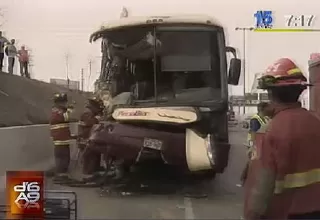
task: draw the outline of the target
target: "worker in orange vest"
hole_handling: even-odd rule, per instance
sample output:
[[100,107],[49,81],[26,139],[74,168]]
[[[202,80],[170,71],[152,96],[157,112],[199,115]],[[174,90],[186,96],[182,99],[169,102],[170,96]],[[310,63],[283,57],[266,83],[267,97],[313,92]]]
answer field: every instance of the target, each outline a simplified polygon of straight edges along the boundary
[[100,120],[101,120],[104,108],[104,105],[102,100],[96,97],[91,97],[93,98],[88,99],[88,103],[84,112],[80,117],[78,128],[78,147],[83,153],[83,169],[82,171],[85,176],[84,181],[88,181],[92,179],[97,176],[102,169],[100,165],[101,161],[101,153],[94,150],[90,148],[87,148],[88,140],[90,136],[91,130],[95,124],[99,124]]
[[313,114],[302,107],[298,100],[300,95],[309,85],[306,78],[294,62],[287,58],[282,58],[275,62],[265,73],[259,80],[259,88],[267,90],[273,109],[272,120],[269,125],[266,132],[256,136],[256,146],[255,153],[249,168],[249,173],[247,181],[245,185],[245,219],[320,219],[320,149],[319,145],[320,141],[320,120]]
[[70,128],[70,119],[71,109],[68,109],[68,99],[67,94],[61,93],[57,93],[59,94],[55,94],[53,99],[54,103],[51,114],[50,119],[50,126],[51,136],[53,141],[54,147],[54,153],[56,168],[56,174],[53,180],[57,183],[66,183],[75,181],[69,177],[68,172],[70,161],[70,140],[75,139],[75,135],[71,135]]

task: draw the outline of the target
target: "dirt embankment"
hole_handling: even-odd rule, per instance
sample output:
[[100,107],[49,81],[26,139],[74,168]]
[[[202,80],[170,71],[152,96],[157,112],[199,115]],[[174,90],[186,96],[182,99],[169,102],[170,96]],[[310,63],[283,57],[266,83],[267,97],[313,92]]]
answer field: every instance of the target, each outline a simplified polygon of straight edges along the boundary
[[75,116],[79,117],[84,108],[87,97],[91,96],[91,93],[81,93],[83,92],[69,90],[61,86],[51,84],[36,80],[31,80],[18,76],[0,72],[0,127],[14,126],[38,124],[47,124],[48,122],[53,102],[52,101],[53,95],[57,92],[63,92],[67,93],[70,101],[75,101]]

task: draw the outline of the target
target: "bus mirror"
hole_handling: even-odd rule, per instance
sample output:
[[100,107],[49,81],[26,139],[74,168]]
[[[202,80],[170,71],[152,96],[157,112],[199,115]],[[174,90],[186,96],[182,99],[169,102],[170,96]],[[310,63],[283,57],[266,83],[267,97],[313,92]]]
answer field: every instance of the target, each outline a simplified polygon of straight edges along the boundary
[[233,85],[238,85],[241,72],[241,60],[237,58],[232,58],[230,61],[229,73],[228,78],[228,84]]
[[231,53],[233,53],[231,54],[235,57],[233,58],[237,58],[237,56],[235,48],[228,46],[226,48],[226,52]]

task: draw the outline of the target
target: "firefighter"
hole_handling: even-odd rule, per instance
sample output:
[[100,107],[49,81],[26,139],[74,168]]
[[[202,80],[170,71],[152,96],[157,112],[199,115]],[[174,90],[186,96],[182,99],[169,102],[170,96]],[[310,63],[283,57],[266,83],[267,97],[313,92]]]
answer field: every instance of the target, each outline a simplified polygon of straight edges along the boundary
[[320,131],[320,120],[311,112],[301,107],[301,105],[298,101],[300,95],[309,85],[306,78],[301,71],[290,59],[282,58],[274,63],[259,80],[259,88],[267,90],[273,111],[272,120],[269,125],[266,133],[256,137],[256,143],[255,154],[250,165],[248,177],[245,187],[245,219],[320,219],[320,159],[319,161],[320,150],[319,146],[320,140],[319,129]]
[[[257,114],[253,115],[250,121],[250,125],[247,140],[248,155],[249,159],[249,161],[252,155],[252,151],[254,146],[254,139],[257,132],[260,133],[260,132],[265,130],[267,127],[269,121],[268,112],[268,108],[269,104],[265,102],[262,102],[257,105],[258,110]],[[239,186],[243,186],[247,176],[248,169],[249,163],[247,163],[241,175],[241,185]]]
[[56,182],[65,182],[72,181],[68,174],[68,170],[70,162],[70,141],[75,138],[70,131],[70,123],[69,125],[71,109],[68,106],[68,99],[67,94],[62,93],[54,94],[54,105],[52,109],[50,120],[50,126],[51,136],[53,140],[54,148],[54,153],[56,168],[54,180]]
[[81,116],[78,127],[78,145],[79,149],[83,152],[83,167],[82,171],[85,177],[84,178],[85,181],[88,181],[96,177],[101,169],[100,162],[101,164],[101,154],[93,149],[87,148],[88,140],[92,128],[95,124],[99,124],[101,118],[103,113],[104,107],[102,100],[96,97],[88,99],[88,103],[84,112]]

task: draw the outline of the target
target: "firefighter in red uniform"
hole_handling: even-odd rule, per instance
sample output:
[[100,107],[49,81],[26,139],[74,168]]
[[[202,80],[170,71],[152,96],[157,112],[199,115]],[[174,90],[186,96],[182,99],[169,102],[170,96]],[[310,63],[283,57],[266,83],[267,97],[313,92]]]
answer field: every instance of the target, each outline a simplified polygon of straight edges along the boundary
[[71,181],[68,175],[68,171],[70,160],[70,140],[75,139],[71,134],[69,125],[70,115],[70,109],[68,109],[68,99],[66,94],[62,93],[63,94],[55,94],[54,99],[54,106],[52,109],[50,120],[50,126],[51,136],[53,140],[54,148],[54,153],[56,168],[56,174],[54,178],[54,182],[66,182]]
[[306,77],[302,73],[300,69],[289,59],[283,58],[275,62],[275,64],[268,68],[264,76],[259,79],[259,88],[267,90],[273,109],[272,120],[267,129],[266,133],[256,138],[256,149],[255,156],[252,160],[247,181],[245,187],[246,191],[245,196],[245,219],[320,219],[320,161],[319,157],[320,153],[320,120],[312,113],[302,107],[298,101],[300,95],[308,86]]
[[104,107],[103,101],[96,97],[94,97],[89,99],[87,104],[86,109],[80,118],[78,129],[79,134],[78,137],[78,146],[83,152],[83,169],[82,171],[85,176],[84,180],[88,181],[92,179],[97,176],[101,170],[101,165],[100,167],[101,159],[101,155],[100,153],[89,148],[86,148],[88,139],[92,128],[95,124],[99,124],[103,113]]

